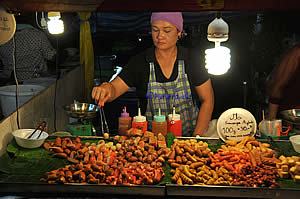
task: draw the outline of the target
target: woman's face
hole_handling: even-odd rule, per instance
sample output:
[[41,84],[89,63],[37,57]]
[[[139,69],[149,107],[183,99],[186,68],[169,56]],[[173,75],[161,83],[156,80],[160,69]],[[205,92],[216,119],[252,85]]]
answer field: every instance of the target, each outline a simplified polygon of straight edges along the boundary
[[152,22],[152,37],[154,45],[159,49],[164,50],[175,46],[180,35],[181,34],[174,25],[168,22],[160,20],[159,20]]

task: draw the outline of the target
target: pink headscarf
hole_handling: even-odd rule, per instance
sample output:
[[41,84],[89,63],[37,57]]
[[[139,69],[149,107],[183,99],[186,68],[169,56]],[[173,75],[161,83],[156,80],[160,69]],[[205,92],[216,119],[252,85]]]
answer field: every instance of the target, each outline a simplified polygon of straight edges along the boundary
[[180,12],[153,12],[151,16],[151,23],[158,20],[166,21],[174,25],[180,31],[184,30],[183,29],[183,20],[182,13]]

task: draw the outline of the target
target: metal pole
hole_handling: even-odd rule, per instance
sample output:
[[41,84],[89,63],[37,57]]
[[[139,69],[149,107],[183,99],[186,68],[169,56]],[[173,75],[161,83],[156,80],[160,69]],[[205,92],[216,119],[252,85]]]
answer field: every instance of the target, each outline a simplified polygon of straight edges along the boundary
[[243,83],[243,107],[246,108],[247,108],[247,83],[245,80]]

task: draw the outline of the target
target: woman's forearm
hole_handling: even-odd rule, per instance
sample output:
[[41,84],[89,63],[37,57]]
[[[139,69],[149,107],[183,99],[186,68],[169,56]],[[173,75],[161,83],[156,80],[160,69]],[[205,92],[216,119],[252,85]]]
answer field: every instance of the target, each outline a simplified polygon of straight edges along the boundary
[[276,119],[279,105],[278,104],[274,104],[270,102],[269,103],[269,107],[268,105],[269,111],[269,118],[270,120],[275,119]]
[[196,125],[194,132],[194,135],[201,135],[207,131],[212,114],[213,110],[213,103],[208,101],[206,101],[202,103],[198,114]]

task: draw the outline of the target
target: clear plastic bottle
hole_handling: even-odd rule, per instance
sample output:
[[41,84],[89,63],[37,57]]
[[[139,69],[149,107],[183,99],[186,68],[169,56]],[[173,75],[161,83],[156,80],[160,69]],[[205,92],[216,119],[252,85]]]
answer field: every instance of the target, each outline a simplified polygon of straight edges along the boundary
[[120,117],[118,119],[118,131],[119,135],[126,135],[126,131],[130,129],[131,127],[132,119],[129,114],[126,110],[126,107],[124,107]]
[[143,132],[147,131],[147,121],[145,116],[141,115],[141,111],[139,107],[138,110],[138,115],[134,117],[133,116],[132,127],[133,128],[141,129]]
[[175,136],[182,136],[182,122],[180,118],[180,114],[176,114],[175,109],[175,107],[173,107],[173,113],[168,115],[168,123],[167,127],[168,125],[167,131],[172,133]]
[[164,135],[165,137],[167,133],[167,123],[165,115],[161,115],[161,110],[159,107],[158,115],[154,115],[154,119],[152,123],[152,132],[156,135],[160,133]]

